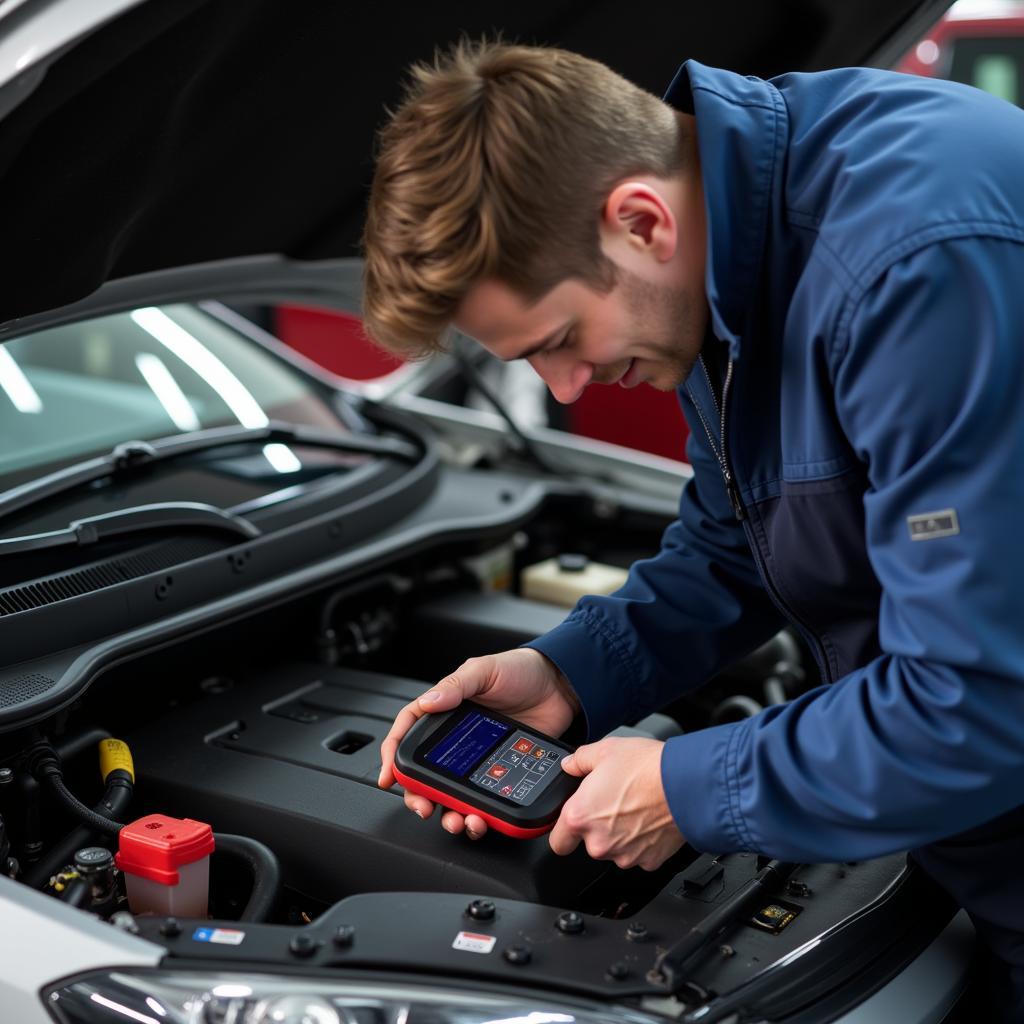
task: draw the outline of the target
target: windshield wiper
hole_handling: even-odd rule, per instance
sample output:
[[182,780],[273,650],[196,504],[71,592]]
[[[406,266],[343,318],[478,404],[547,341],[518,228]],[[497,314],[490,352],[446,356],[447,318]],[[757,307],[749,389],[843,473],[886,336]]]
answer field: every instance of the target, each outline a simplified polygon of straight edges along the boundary
[[67,527],[58,530],[0,540],[0,556],[63,546],[84,546],[121,535],[146,531],[187,528],[225,531],[241,539],[252,539],[261,535],[261,531],[248,520],[204,503],[182,502],[164,502],[121,510],[72,521]]
[[125,475],[158,462],[226,445],[257,442],[288,442],[354,453],[397,458],[409,461],[417,461],[422,454],[415,445],[397,438],[374,436],[340,435],[327,430],[303,425],[272,421],[265,426],[251,428],[236,426],[220,427],[173,435],[151,441],[133,440],[118,444],[109,453],[68,466],[0,493],[0,519],[61,493],[109,476]]

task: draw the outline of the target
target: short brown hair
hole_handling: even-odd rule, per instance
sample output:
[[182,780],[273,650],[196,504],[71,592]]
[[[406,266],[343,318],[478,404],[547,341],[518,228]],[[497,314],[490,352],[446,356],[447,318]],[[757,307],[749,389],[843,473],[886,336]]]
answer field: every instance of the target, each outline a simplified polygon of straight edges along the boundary
[[363,242],[365,255],[363,311],[367,332],[380,346],[412,359],[438,350],[458,304],[472,285],[487,278],[499,279],[532,303],[563,280],[576,277],[603,292],[614,285],[614,268],[600,249],[599,222],[605,200],[618,179],[646,172],[667,178],[681,168],[684,155],[679,120],[666,104],[598,62],[564,50],[463,40],[430,64],[414,66],[405,97],[382,129]]

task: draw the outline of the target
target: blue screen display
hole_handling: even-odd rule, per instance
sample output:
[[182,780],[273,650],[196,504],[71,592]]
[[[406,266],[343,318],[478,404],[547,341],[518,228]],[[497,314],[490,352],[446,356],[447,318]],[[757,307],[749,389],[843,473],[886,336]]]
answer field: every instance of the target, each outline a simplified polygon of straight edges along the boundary
[[477,712],[471,712],[439,743],[426,753],[426,760],[460,777],[465,777],[510,730],[510,726]]

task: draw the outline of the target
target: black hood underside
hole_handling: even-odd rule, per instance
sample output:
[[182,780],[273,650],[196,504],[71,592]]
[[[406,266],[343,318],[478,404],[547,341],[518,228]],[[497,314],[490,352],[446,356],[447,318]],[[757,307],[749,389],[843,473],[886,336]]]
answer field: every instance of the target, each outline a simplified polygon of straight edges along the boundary
[[74,302],[110,279],[243,255],[274,252],[305,260],[357,255],[376,127],[399,96],[404,67],[463,34],[562,46],[602,60],[659,95],[682,60],[689,58],[759,76],[892,59],[946,4],[903,0],[748,0],[730,5],[584,2],[451,3],[377,7],[316,0],[149,0],[95,31],[54,61],[32,94],[0,124],[1,323]]

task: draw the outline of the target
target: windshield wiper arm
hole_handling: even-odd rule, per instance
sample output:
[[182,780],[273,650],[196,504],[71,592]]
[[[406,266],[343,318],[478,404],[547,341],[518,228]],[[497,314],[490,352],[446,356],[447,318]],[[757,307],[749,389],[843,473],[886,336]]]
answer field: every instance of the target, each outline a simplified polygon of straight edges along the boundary
[[83,546],[124,534],[155,530],[193,528],[225,531],[243,539],[252,539],[261,535],[261,531],[248,520],[207,504],[188,502],[164,502],[115,511],[73,521],[66,527],[58,530],[0,540],[0,556],[63,546]]
[[109,453],[68,466],[0,493],[0,519],[68,490],[110,476],[125,474],[161,461],[231,444],[258,442],[288,442],[335,449],[346,452],[392,457],[415,462],[422,455],[415,445],[397,438],[370,436],[340,435],[327,430],[301,425],[272,421],[265,426],[251,428],[236,426],[212,428],[174,435],[152,441],[132,440],[117,445]]
[[393,457],[411,461],[417,461],[422,454],[416,445],[398,438],[355,434],[343,435],[323,428],[271,420],[267,425],[258,427],[226,426],[173,435],[150,442],[129,441],[114,448],[111,455],[128,446],[147,445],[153,449],[157,459],[174,457],[228,444],[264,441],[277,441],[331,448],[351,453]]

